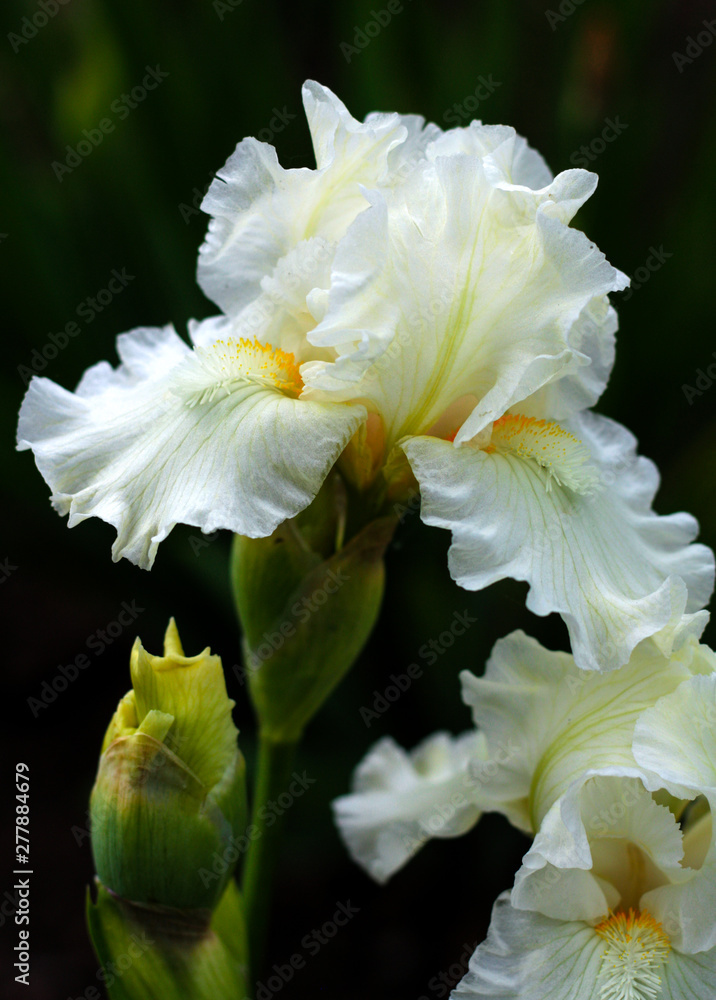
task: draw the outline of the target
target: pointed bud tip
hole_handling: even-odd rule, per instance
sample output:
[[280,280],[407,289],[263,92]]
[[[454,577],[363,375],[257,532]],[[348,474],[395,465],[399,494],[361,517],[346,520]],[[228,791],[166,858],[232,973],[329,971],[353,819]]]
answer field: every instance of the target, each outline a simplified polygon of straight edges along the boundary
[[164,657],[184,657],[184,651],[182,646],[174,617],[171,617],[165,633],[164,642]]

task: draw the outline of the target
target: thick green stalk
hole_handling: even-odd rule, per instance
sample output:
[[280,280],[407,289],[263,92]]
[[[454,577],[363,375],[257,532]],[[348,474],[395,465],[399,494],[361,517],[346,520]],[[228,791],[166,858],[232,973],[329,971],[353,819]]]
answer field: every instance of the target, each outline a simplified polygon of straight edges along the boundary
[[[242,888],[245,918],[249,943],[250,974],[254,982],[259,974],[264,953],[271,899],[271,887],[275,865],[278,857],[284,816],[266,807],[286,790],[290,782],[291,771],[298,742],[279,742],[263,734],[259,740],[259,753],[250,832],[251,840],[244,867]],[[271,824],[266,823],[267,816],[271,816]]]

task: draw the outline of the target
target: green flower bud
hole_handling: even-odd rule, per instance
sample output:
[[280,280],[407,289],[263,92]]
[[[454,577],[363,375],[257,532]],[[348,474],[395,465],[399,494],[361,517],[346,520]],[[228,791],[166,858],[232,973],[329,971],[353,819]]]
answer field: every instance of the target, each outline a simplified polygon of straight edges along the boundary
[[379,612],[384,586],[383,554],[397,524],[394,517],[378,517],[356,531],[346,545],[342,544],[346,518],[346,497],[340,478],[330,479],[309,509],[295,519],[283,523],[270,537],[258,539],[235,537],[232,561],[233,586],[244,637],[244,660],[250,693],[260,721],[262,735],[280,743],[295,743],[310,720],[352,665],[371,632]]
[[106,734],[90,805],[93,853],[99,882],[115,896],[130,903],[204,912],[205,924],[231,877],[232,867],[228,864],[222,877],[205,884],[200,873],[210,867],[215,854],[231,856],[232,838],[246,829],[245,764],[237,745],[237,732],[231,717],[232,701],[228,698],[220,658],[206,650],[194,657],[185,657],[173,619],[166,632],[163,657],[148,654],[137,639],[131,654],[132,690],[121,700]]

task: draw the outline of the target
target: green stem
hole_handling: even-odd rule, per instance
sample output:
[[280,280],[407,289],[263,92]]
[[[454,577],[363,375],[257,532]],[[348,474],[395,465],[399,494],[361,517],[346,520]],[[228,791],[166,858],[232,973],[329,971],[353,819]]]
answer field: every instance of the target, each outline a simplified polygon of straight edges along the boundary
[[[242,888],[249,945],[251,973],[255,980],[259,973],[263,959],[269,917],[273,874],[278,855],[284,818],[273,810],[266,810],[266,805],[287,790],[295,753],[297,742],[279,742],[266,735],[260,735],[258,763],[252,814],[252,830],[258,830],[251,840],[244,865]],[[273,823],[266,824],[266,816],[271,816]]]

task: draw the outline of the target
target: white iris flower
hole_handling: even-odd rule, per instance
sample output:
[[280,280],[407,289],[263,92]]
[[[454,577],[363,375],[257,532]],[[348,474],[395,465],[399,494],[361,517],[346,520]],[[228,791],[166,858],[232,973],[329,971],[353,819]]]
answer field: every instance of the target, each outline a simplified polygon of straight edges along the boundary
[[203,206],[213,218],[199,259],[198,281],[225,314],[190,325],[191,348],[171,328],[135,330],[118,338],[119,369],[103,362],[88,370],[74,394],[43,378],[33,379],[21,412],[18,447],[32,449],[59,512],[69,514],[70,527],[93,515],[117,527],[113,554],[150,568],[158,545],[178,522],[260,538],[310,504],[335,461],[359,488],[370,491],[376,514],[418,480],[424,521],[452,530],[451,571],[460,585],[475,590],[507,575],[531,583],[527,606],[540,615],[557,610],[568,624],[577,661],[585,668],[611,668],[627,661],[636,643],[663,628],[673,615],[675,592],[683,613],[704,607],[713,586],[713,555],[692,541],[697,525],[686,513],[658,518],[650,509],[659,476],[652,464],[635,455],[635,441],[625,428],[584,411],[602,394],[612,364],[616,318],[606,296],[628,282],[569,220],[595,189],[595,174],[570,169],[553,178],[543,159],[509,128],[479,124],[444,132],[418,117],[376,113],[359,123],[328,89],[307,82],[303,94],[318,168],[283,170],[272,147],[250,138],[241,142],[210,189]]
[[336,821],[352,857],[378,882],[384,883],[410,859],[429,838],[458,836],[473,827],[481,816],[482,808],[471,770],[475,762],[487,758],[485,735],[472,731],[455,738],[444,732],[435,733],[409,754],[390,738],[381,739],[365,757],[354,774],[352,794],[337,799],[333,804]]
[[355,772],[352,791],[333,802],[337,826],[354,860],[379,882],[385,882],[432,837],[456,836],[475,825],[483,811],[500,811],[518,828],[534,836],[556,801],[588,772],[614,767],[633,770],[637,766],[632,747],[636,720],[663,695],[669,694],[695,675],[716,673],[716,655],[698,640],[709,615],[704,612],[677,619],[659,634],[639,644],[627,665],[613,672],[598,673],[579,670],[572,655],[548,650],[519,630],[496,643],[482,678],[465,671],[461,674],[463,700],[470,706],[477,729],[455,738],[441,732],[430,737],[409,754],[388,737],[378,741]]
[[[681,811],[683,803],[668,799],[671,809],[649,793],[638,776],[615,768],[586,775],[552,806],[517,876],[514,889],[497,899],[487,940],[474,952],[467,975],[450,996],[456,1000],[495,997],[514,1000],[696,1000],[716,996],[716,862],[711,813],[700,797],[689,806],[696,819]],[[682,716],[680,726],[687,727],[691,720]]]
[[[357,771],[353,793],[335,801],[338,827],[354,859],[379,881],[385,881],[431,836],[456,836],[478,820],[482,810],[502,811],[517,826],[535,836],[511,891],[497,900],[489,935],[473,956],[467,976],[452,995],[456,999],[492,997],[531,1000],[697,1000],[716,995],[716,849],[711,816],[716,804],[716,654],[697,641],[705,615],[682,620],[638,646],[627,665],[606,675],[580,671],[569,654],[550,652],[518,631],[497,644],[483,678],[463,673],[463,695],[481,729],[458,738],[437,733],[409,756],[389,741],[380,741]],[[442,751],[439,766],[429,766],[436,740]]]

